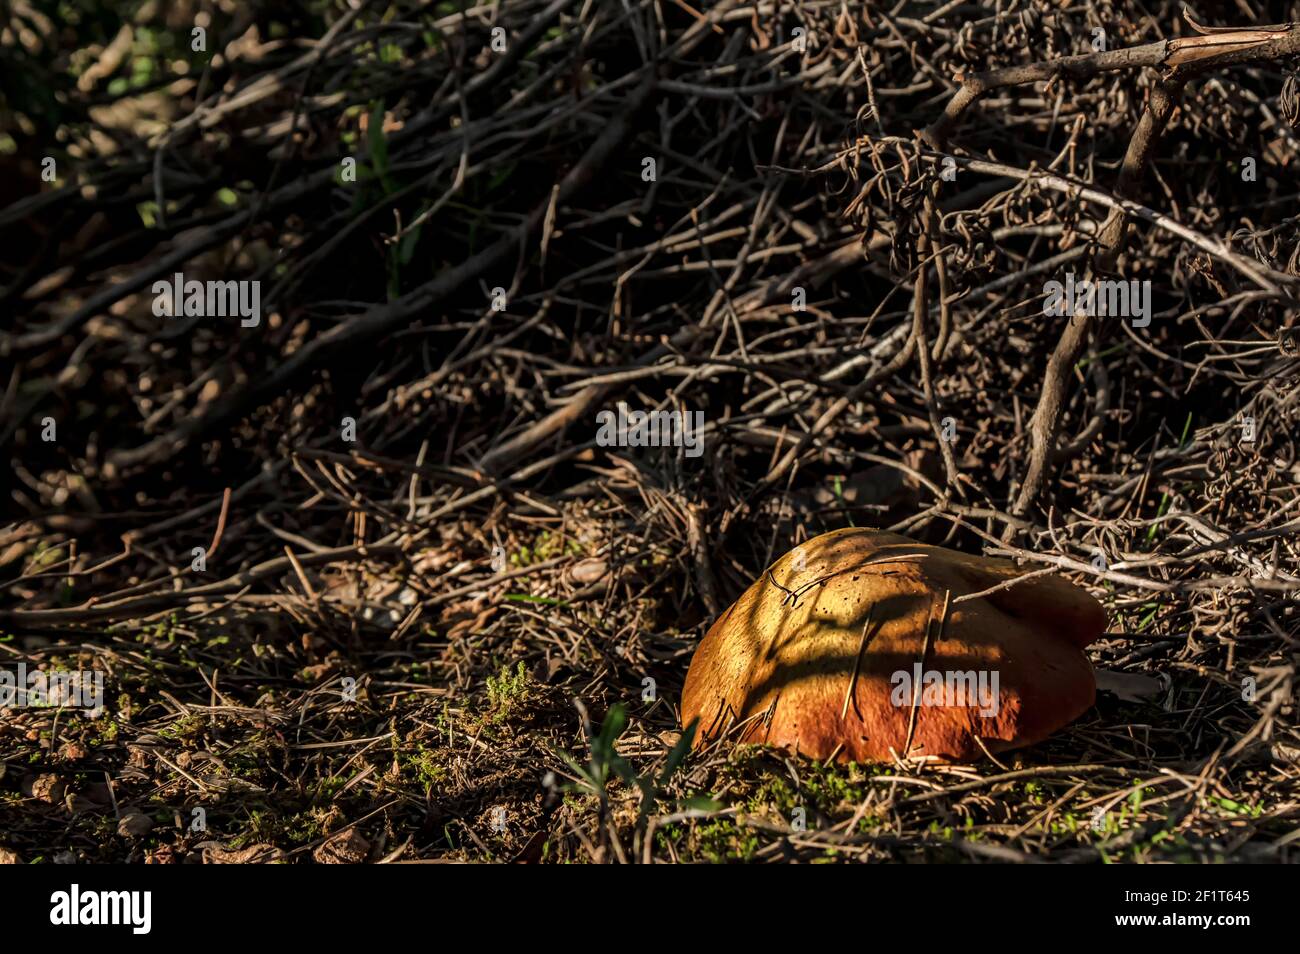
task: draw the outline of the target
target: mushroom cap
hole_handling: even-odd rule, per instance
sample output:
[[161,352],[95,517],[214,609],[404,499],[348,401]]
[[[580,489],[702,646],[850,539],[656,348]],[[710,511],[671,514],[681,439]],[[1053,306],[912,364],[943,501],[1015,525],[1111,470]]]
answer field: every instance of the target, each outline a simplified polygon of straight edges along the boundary
[[[1086,711],[1095,702],[1096,678],[1083,649],[1105,631],[1105,609],[1085,590],[1053,575],[1030,576],[1010,561],[970,555],[882,531],[849,528],[818,536],[783,556],[715,622],[694,653],[682,694],[682,724],[698,719],[697,746],[734,728],[738,740],[773,745],[813,758],[860,762],[889,761],[907,754],[960,762],[1039,742]],[[1021,577],[1021,581],[985,594],[988,589]],[[977,592],[983,595],[957,603],[956,598]],[[951,601],[944,619],[945,592]]]

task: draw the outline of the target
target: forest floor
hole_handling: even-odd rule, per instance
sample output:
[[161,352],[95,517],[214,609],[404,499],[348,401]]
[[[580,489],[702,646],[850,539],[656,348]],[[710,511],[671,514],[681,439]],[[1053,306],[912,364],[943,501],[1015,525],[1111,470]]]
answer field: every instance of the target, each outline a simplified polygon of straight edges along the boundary
[[[1074,72],[995,88],[936,127],[969,74],[1200,35],[1171,0],[1126,15],[1121,5],[1018,0],[953,3],[597,2],[204,4],[127,2],[56,25],[22,2],[1,34],[0,177],[17,195],[0,195],[0,302],[0,436],[14,475],[0,515],[0,664],[100,673],[103,711],[0,707],[0,861],[1296,861],[1300,851],[1298,354],[1296,82],[1286,59]],[[1143,692],[1099,692],[1095,706],[1046,742],[973,765],[836,765],[723,739],[681,758],[680,690],[695,647],[716,616],[784,552],[819,533],[847,526],[885,527],[924,541],[1056,569],[1102,601],[1111,622],[1088,656],[1099,670],[1142,677]],[[703,414],[703,449],[603,446],[596,415],[619,405]],[[1133,289],[1135,315],[1076,321],[1043,313],[1047,282],[1081,279],[1105,260]],[[184,279],[261,282],[256,315],[160,317],[157,287]],[[1204,23],[1247,27],[1236,4],[1201,4]],[[1130,199],[1127,231],[1105,228],[1122,195]],[[1284,28],[1231,49],[1289,42]],[[1265,2],[1275,24],[1292,5]]]

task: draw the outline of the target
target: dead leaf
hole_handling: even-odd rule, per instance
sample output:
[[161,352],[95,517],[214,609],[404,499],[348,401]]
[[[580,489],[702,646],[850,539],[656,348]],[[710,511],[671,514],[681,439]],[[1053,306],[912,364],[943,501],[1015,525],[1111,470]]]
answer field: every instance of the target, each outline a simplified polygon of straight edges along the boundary
[[540,862],[547,839],[545,832],[538,832],[531,836],[528,842],[511,861],[516,864],[535,864]]
[[21,786],[23,794],[27,796],[49,804],[59,804],[63,799],[65,787],[61,780],[53,774],[43,774],[35,776],[28,776],[23,779]]
[[241,849],[227,849],[217,843],[206,843],[203,847],[203,859],[206,864],[232,864],[265,863],[282,859],[285,855],[280,849],[268,844],[257,844]]
[[597,581],[604,577],[608,569],[606,561],[602,559],[590,558],[579,562],[570,569],[569,574],[572,581],[581,584],[589,584]]
[[354,828],[331,837],[313,851],[313,857],[318,864],[357,864],[366,861],[370,848],[370,842]]
[[130,812],[122,816],[118,824],[117,831],[120,836],[132,838],[138,838],[148,833],[154,826],[154,820],[141,812]]
[[1158,697],[1164,690],[1161,679],[1135,674],[1097,669],[1095,673],[1098,690],[1110,693],[1127,702],[1140,703]]

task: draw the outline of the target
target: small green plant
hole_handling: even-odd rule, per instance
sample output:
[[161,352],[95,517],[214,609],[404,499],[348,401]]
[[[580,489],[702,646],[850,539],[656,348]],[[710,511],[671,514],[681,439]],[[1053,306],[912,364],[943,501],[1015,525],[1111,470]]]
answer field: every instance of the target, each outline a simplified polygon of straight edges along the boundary
[[523,662],[519,662],[513,673],[509,667],[503,667],[499,675],[487,677],[487,689],[490,714],[487,718],[492,724],[499,724],[508,720],[527,698],[530,693],[531,680]]
[[405,758],[406,766],[414,775],[416,782],[423,787],[426,798],[434,787],[446,781],[448,774],[447,769],[439,763],[437,753],[422,744],[417,747],[416,753]]
[[[639,848],[651,813],[664,795],[664,790],[690,750],[696,729],[695,720],[689,725],[669,752],[657,778],[641,775],[617,750],[615,744],[627,726],[626,707],[620,703],[612,706],[606,714],[599,733],[592,735],[588,724],[590,757],[585,766],[563,751],[556,753],[573,771],[576,781],[564,787],[567,791],[595,796],[600,802],[600,830],[603,842],[607,833],[606,821],[609,807],[608,784],[616,778],[641,792],[641,797],[636,824],[635,846]],[[705,797],[693,797],[678,802],[678,807],[699,811],[713,811],[718,807],[712,799]],[[585,711],[580,709],[586,722]]]

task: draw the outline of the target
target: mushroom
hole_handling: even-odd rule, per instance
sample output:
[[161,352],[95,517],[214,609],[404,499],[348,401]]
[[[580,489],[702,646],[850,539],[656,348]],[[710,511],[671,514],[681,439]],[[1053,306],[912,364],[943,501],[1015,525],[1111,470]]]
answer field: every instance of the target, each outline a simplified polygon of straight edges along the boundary
[[888,761],[909,756],[961,762],[1039,742],[1086,711],[1094,702],[1097,684],[1084,648],[1105,631],[1106,611],[1087,591],[1056,576],[1028,573],[1009,561],[975,556],[876,530],[849,528],[818,536],[783,556],[715,622],[694,653],[682,694],[682,724],[697,720],[696,745],[734,730],[737,740],[772,745],[814,758],[861,762]]

